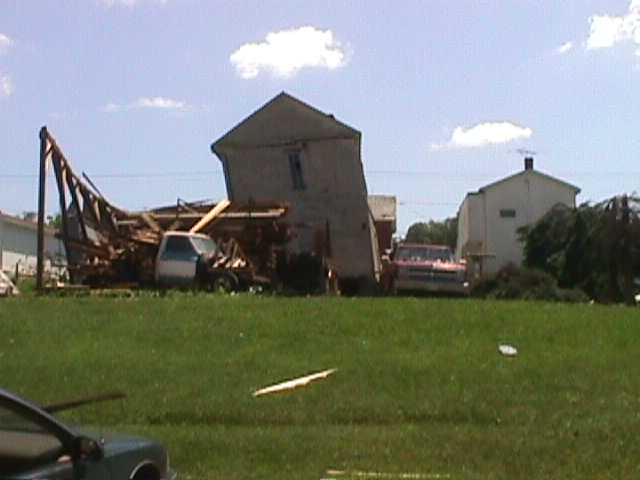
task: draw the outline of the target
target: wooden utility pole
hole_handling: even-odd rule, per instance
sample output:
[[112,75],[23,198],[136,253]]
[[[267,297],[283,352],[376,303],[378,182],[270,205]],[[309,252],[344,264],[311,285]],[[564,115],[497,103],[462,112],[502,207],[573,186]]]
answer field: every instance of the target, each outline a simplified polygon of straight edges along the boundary
[[46,162],[48,154],[47,150],[48,142],[48,134],[46,126],[43,126],[40,131],[40,159],[38,203],[38,216],[37,239],[37,256],[36,285],[37,290],[40,291],[43,287],[44,257],[44,240],[45,200],[46,178]]

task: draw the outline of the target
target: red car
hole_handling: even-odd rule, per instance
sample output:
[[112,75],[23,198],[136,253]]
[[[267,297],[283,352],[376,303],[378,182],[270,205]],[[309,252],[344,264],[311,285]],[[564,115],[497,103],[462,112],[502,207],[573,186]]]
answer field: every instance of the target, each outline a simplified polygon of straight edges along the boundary
[[418,291],[437,292],[468,295],[469,291],[469,284],[466,277],[466,264],[455,260],[450,248],[442,245],[410,244],[406,243],[398,245],[392,259],[392,269],[393,275],[392,292],[409,291]]

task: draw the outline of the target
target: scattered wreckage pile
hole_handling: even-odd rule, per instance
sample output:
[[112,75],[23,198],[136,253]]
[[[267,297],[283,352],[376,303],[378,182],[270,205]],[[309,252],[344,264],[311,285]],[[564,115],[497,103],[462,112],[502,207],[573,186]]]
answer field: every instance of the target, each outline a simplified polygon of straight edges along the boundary
[[0,297],[8,297],[18,295],[21,293],[18,289],[8,276],[0,269]]
[[[250,202],[238,204],[225,200],[216,203],[209,201],[187,202],[179,200],[174,204],[142,211],[126,211],[109,202],[86,174],[76,174],[53,137],[43,128],[40,133],[41,147],[39,211],[39,238],[44,224],[45,173],[49,162],[55,174],[61,217],[59,233],[65,248],[69,283],[53,287],[72,285],[78,287],[117,288],[193,286],[211,290],[236,291],[257,287],[301,293],[339,292],[338,280],[330,262],[331,254],[321,253],[330,245],[328,225],[317,245],[326,245],[313,253],[291,253],[286,246],[297,233],[287,222],[288,205],[275,202]],[[450,262],[414,261],[405,265],[400,256],[383,266],[381,287],[384,293],[394,293],[402,288],[419,290],[467,293],[464,267]],[[44,288],[41,245],[39,239],[37,283],[39,289]]]
[[[287,211],[287,205],[273,203],[236,205],[226,200],[216,203],[207,201],[189,202],[178,200],[176,204],[137,212],[126,211],[110,203],[83,172],[81,179],[74,171],[53,137],[43,128],[40,133],[41,145],[41,173],[40,196],[44,197],[43,167],[50,161],[56,178],[61,216],[60,236],[64,243],[70,283],[97,287],[135,287],[164,284],[163,280],[188,276],[184,268],[191,269],[197,283],[206,283],[205,287],[243,288],[253,284],[272,285],[278,282],[278,274],[286,263],[284,248],[291,236],[290,228],[283,220]],[[165,269],[163,276],[160,265]]]

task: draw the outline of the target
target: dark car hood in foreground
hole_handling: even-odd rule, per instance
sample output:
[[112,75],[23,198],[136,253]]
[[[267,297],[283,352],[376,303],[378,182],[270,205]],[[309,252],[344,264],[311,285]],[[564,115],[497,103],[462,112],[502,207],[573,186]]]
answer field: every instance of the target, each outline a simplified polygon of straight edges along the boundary
[[104,449],[104,456],[108,457],[132,450],[136,450],[144,447],[156,445],[156,442],[147,439],[126,434],[122,434],[115,432],[105,432],[100,430],[83,428],[75,431],[80,435],[97,440]]

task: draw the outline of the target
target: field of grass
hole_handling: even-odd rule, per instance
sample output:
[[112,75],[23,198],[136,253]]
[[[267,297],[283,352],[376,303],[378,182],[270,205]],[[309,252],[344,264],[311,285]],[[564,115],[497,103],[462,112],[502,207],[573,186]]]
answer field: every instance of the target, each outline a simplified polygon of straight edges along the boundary
[[[161,298],[106,299],[86,298],[25,298],[0,301],[0,385],[43,404],[110,390],[123,390],[130,396],[125,400],[93,405],[63,414],[66,419],[104,429],[141,434],[161,440],[169,448],[172,464],[183,479],[322,479],[328,470],[423,474],[412,478],[517,479],[546,478],[640,478],[640,310],[621,307],[441,299],[383,298],[378,299],[233,297],[180,294]],[[339,368],[333,376],[288,395],[254,398],[251,392],[265,385],[327,368]],[[520,355],[511,359],[498,355],[497,347],[502,341],[517,346]]]

